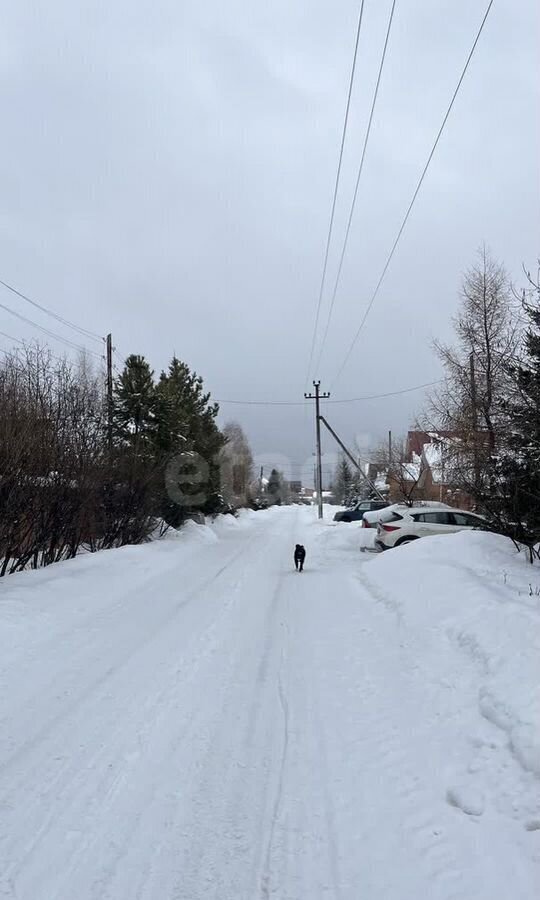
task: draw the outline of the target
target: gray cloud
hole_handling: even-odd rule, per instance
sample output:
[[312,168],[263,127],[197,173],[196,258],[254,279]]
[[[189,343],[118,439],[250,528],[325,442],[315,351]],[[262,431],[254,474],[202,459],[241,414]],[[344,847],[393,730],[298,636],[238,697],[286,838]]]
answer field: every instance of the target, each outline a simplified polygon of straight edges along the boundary
[[[45,6],[22,0],[5,11],[0,49],[0,101],[4,137],[0,154],[2,260],[0,275],[63,314],[100,333],[111,329],[121,350],[145,352],[158,370],[174,350],[201,373],[217,398],[302,399],[358,4],[276,0],[270,4],[170,2],[71,3],[53,0]],[[469,265],[479,244],[486,241],[518,281],[522,260],[532,266],[539,250],[537,71],[535,39],[540,14],[535,1],[500,0],[495,5],[401,245],[350,365],[335,388],[335,397],[358,396],[429,381],[440,374],[430,346],[433,335],[448,336],[462,270]],[[415,184],[483,12],[481,0],[399,2],[342,283],[320,374],[328,387],[364,310]],[[389,4],[368,1],[330,270],[330,285],[357,165]],[[311,409],[223,406],[223,418],[233,415],[245,425],[257,452],[279,452],[299,463],[309,458],[313,445]],[[415,395],[331,408],[332,419],[345,438],[406,428],[422,398]],[[4,330],[27,337],[33,334],[1,314]]]

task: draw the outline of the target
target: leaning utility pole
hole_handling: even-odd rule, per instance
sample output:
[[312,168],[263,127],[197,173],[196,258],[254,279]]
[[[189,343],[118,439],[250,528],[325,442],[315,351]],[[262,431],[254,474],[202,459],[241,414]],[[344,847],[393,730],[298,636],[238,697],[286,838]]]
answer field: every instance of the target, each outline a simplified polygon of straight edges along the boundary
[[374,494],[378,496],[381,501],[385,501],[385,498],[375,485],[363,471],[361,466],[328,422],[325,417],[321,415],[320,419],[346,455],[357,470],[363,479],[369,486]]
[[113,394],[112,355],[113,351],[112,340],[112,333],[106,335],[106,355],[107,377],[107,432],[109,453],[112,453],[113,439]]
[[330,392],[320,393],[320,381],[312,381],[315,388],[315,394],[311,394],[304,393],[305,399],[315,399],[316,423],[316,447],[317,459],[316,486],[318,506],[318,518],[322,520],[323,516],[322,489],[322,471],[321,448],[320,423],[320,399],[326,399],[330,397]]

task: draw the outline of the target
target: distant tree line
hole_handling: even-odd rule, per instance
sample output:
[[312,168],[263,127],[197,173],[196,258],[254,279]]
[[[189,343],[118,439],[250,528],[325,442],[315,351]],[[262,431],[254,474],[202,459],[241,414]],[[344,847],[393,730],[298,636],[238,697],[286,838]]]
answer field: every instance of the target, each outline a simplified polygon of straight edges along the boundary
[[179,526],[195,512],[211,515],[249,503],[252,462],[250,447],[239,425],[231,424],[220,431],[216,421],[218,408],[204,388],[202,379],[175,356],[157,379],[143,356],[130,355],[115,381],[110,421],[102,372],[95,372],[84,357],[78,363],[54,358],[48,349],[35,345],[7,354],[0,363],[0,575],[76,556],[82,547],[92,551],[147,540],[155,530]]

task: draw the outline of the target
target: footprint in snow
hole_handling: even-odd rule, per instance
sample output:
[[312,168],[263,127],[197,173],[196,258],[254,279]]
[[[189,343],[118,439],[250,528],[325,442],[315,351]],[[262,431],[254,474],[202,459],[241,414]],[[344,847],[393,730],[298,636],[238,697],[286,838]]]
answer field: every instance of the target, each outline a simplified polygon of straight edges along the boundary
[[457,785],[448,789],[446,796],[447,802],[452,806],[460,810],[467,815],[479,817],[484,813],[485,807],[485,799],[482,792],[469,785]]

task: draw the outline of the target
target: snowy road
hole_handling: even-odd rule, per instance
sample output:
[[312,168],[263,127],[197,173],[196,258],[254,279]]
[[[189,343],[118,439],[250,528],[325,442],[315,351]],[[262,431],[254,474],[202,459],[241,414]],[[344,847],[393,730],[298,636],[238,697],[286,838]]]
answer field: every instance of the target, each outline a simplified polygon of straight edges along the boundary
[[[3,611],[4,650],[0,662],[0,898],[18,900],[304,900],[504,898],[511,882],[513,900],[535,896],[530,870],[519,871],[514,851],[493,865],[493,857],[511,836],[486,827],[445,800],[444,768],[456,730],[452,705],[441,715],[440,687],[419,662],[418,646],[403,635],[399,611],[372,583],[364,554],[344,555],[331,540],[337,530],[314,523],[312,509],[286,508],[219,523],[214,530],[193,528],[183,539],[99,554],[11,579]],[[308,546],[307,570],[300,576],[291,569],[292,548],[297,540]]]

